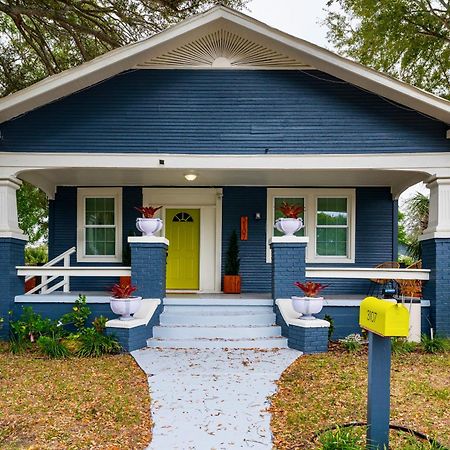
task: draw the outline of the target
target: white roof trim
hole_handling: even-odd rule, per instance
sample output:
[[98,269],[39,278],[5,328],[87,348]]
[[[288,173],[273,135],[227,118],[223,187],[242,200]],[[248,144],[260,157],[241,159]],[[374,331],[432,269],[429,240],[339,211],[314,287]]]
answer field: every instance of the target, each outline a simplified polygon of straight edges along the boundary
[[435,118],[450,125],[450,102],[335,54],[318,46],[275,29],[239,12],[223,6],[217,6],[205,12],[185,20],[156,35],[142,41],[116,49],[79,66],[50,77],[18,92],[0,99],[0,123],[102,81],[119,73],[132,68],[144,60],[151,58],[190,39],[196,39],[207,29],[211,30],[225,27],[246,34],[257,35],[257,41],[265,44],[269,41],[274,49],[285,49],[290,56],[296,57],[304,63],[353,84]]

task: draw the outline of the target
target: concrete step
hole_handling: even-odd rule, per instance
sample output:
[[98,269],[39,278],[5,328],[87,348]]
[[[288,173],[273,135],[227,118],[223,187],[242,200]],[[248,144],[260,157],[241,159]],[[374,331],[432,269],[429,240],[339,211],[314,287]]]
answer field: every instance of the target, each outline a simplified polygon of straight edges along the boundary
[[165,305],[201,306],[250,306],[273,306],[273,300],[264,298],[237,298],[233,296],[233,298],[228,298],[225,296],[207,298],[195,296],[191,297],[187,296],[188,297],[176,298],[164,298],[163,303]]
[[266,312],[267,313],[273,312],[272,306],[261,305],[257,306],[251,305],[209,305],[205,306],[191,305],[180,305],[164,304],[164,312],[171,313],[178,313],[197,314],[201,311],[207,314],[239,313],[244,314],[250,314]]
[[209,310],[204,310],[189,314],[183,313],[163,312],[160,317],[160,325],[181,325],[204,326],[269,326],[275,324],[275,314],[272,312],[267,312],[244,314],[237,312],[218,312],[214,313]]
[[172,348],[194,348],[198,349],[213,348],[231,348],[250,349],[254,348],[261,349],[287,348],[287,339],[280,336],[276,337],[253,339],[239,339],[235,340],[229,339],[162,339],[151,338],[147,342],[148,347]]
[[176,339],[191,339],[200,338],[213,339],[217,338],[228,339],[236,339],[257,338],[276,337],[281,335],[281,328],[278,326],[230,326],[226,327],[220,326],[157,326],[153,328],[153,338]]

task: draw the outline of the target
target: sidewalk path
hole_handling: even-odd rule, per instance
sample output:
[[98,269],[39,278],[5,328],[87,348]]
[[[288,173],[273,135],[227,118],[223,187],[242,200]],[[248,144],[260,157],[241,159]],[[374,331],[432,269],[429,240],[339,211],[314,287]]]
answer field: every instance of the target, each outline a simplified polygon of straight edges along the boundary
[[152,442],[148,448],[152,450],[181,450],[264,449],[271,449],[270,417],[266,410],[268,403],[267,397],[274,393],[276,388],[275,382],[281,374],[301,353],[290,349],[263,351],[254,350],[192,349],[168,349],[148,348],[131,353],[148,376],[151,395],[151,412],[154,424]]

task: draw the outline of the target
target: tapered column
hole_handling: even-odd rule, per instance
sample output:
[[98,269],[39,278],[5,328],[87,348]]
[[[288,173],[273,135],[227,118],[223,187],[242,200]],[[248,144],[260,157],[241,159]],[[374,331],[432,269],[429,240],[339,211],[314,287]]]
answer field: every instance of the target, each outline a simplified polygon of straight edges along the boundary
[[0,337],[7,338],[9,334],[9,311],[13,311],[15,295],[24,294],[24,280],[17,276],[16,266],[20,265],[24,265],[24,249],[27,239],[20,229],[18,223],[16,193],[21,184],[20,180],[13,177],[0,179],[0,290],[0,318],[4,319],[0,330]]

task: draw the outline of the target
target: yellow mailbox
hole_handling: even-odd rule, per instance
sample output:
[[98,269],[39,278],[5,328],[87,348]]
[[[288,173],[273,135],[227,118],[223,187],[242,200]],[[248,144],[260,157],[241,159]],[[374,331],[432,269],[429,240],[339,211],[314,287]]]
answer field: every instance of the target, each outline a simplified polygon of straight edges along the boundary
[[409,332],[409,314],[408,310],[405,306],[394,301],[383,300],[373,297],[367,297],[361,302],[360,309],[360,315],[359,322],[361,327],[378,335],[386,337],[407,337]]

